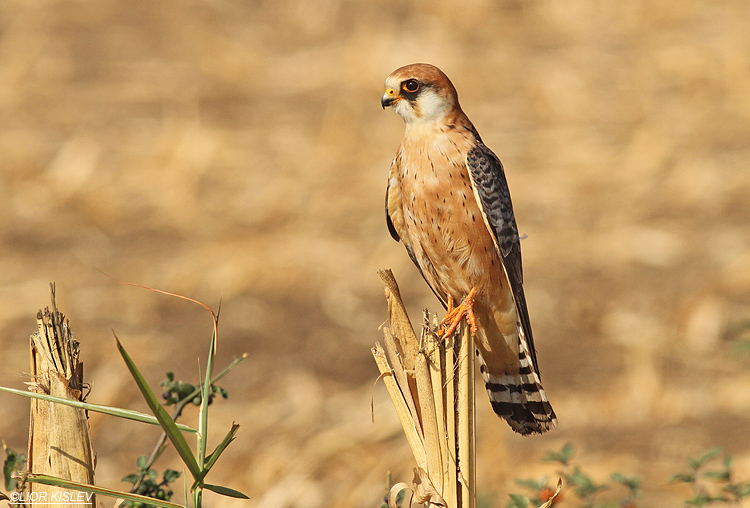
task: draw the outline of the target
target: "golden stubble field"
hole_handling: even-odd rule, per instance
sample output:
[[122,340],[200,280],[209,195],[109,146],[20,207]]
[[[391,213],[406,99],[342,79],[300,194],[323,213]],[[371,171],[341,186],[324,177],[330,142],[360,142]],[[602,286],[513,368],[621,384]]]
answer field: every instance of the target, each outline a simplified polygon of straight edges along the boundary
[[[691,456],[717,444],[733,455],[739,478],[750,479],[750,359],[732,353],[736,327],[750,315],[750,5],[744,0],[584,1],[356,1],[314,0],[154,2],[6,1],[0,8],[0,385],[22,387],[36,310],[48,303],[47,282],[56,281],[59,307],[70,317],[92,386],[89,401],[146,410],[114,350],[113,329],[155,386],[169,369],[185,380],[196,378],[210,338],[210,317],[197,306],[112,282],[100,273],[222,305],[218,365],[246,351],[251,357],[223,383],[231,399],[213,405],[211,435],[217,441],[236,420],[241,432],[210,480],[243,490],[253,499],[242,504],[209,496],[207,506],[297,507],[379,507],[389,469],[397,480],[410,480],[413,461],[369,353],[387,313],[376,268],[393,267],[414,315],[439,305],[384,226],[383,200],[387,170],[403,132],[402,120],[379,105],[384,77],[397,67],[417,60],[435,63],[453,79],[468,115],[505,164],[523,242],[526,287],[545,386],[559,417],[559,428],[542,437],[520,438],[492,414],[484,394],[478,400],[479,490],[503,508],[516,478],[553,474],[553,467],[539,463],[544,452],[574,442],[582,465],[600,481],[616,470],[645,477],[644,507],[678,507],[690,492],[666,482]],[[92,414],[90,419],[98,457],[97,482],[111,487],[134,468],[136,455],[149,453],[158,431]],[[28,401],[1,395],[0,437],[19,450],[25,447]],[[167,455],[161,467],[178,466],[177,458]]]

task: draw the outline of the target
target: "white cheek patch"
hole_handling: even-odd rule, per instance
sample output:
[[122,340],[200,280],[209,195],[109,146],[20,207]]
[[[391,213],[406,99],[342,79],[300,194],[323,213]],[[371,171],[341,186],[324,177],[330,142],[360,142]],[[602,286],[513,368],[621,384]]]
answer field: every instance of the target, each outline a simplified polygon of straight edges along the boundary
[[397,113],[403,118],[406,123],[410,123],[416,121],[417,119],[416,115],[413,109],[407,100],[402,99],[397,101],[393,104],[393,110]]
[[421,121],[433,121],[441,119],[449,113],[452,107],[451,101],[439,95],[438,93],[431,89],[425,89],[420,95],[417,100],[420,115],[419,116]]
[[[430,123],[441,120],[450,112],[453,107],[453,101],[449,98],[440,95],[438,91],[428,86],[424,87],[417,97],[414,103],[405,98],[398,98],[392,105],[393,110],[402,117],[407,124],[423,123]],[[394,79],[386,79],[386,88],[395,90],[399,90],[400,84]]]

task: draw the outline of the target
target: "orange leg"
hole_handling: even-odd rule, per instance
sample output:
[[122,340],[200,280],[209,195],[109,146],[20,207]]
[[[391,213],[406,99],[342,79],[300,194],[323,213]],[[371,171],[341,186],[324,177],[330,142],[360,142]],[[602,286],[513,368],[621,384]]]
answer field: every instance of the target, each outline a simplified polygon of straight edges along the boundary
[[441,322],[441,326],[445,329],[442,338],[445,339],[453,334],[461,320],[465,317],[471,327],[472,333],[476,333],[478,329],[476,319],[473,308],[477,288],[474,287],[457,307],[453,307],[454,303],[452,297],[449,297],[448,304],[448,312]]

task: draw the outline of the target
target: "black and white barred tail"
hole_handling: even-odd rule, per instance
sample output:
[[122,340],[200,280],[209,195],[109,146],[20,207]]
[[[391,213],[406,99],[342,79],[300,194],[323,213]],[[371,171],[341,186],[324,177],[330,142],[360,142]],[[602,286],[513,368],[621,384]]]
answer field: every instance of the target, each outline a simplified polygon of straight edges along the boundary
[[556,415],[548,400],[539,376],[535,369],[525,340],[521,337],[519,352],[519,372],[514,374],[497,374],[489,372],[479,350],[477,350],[477,355],[480,361],[480,371],[486,386],[492,407],[496,414],[506,420],[512,429],[519,434],[526,435],[534,433],[543,433],[557,425]]

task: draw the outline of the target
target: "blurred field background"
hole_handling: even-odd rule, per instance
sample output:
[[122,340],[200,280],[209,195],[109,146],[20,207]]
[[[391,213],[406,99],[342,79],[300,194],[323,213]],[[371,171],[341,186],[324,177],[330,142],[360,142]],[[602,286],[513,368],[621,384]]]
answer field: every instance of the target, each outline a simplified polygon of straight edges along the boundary
[[[241,424],[239,436],[208,481],[241,489],[253,499],[243,503],[208,496],[207,505],[268,508],[379,507],[389,469],[395,481],[410,480],[413,461],[369,352],[387,315],[377,268],[392,267],[416,319],[423,307],[439,308],[403,250],[386,232],[383,209],[386,174],[403,132],[402,119],[379,107],[384,77],[397,67],[418,60],[437,64],[454,80],[465,111],[505,164],[523,242],[526,287],[545,387],[559,416],[559,428],[542,437],[520,438],[492,414],[483,390],[478,401],[478,490],[496,507],[504,507],[515,478],[554,474],[554,467],[539,463],[544,452],[574,442],[582,465],[599,481],[614,471],[644,476],[643,507],[678,507],[690,495],[687,487],[666,485],[689,457],[717,444],[733,455],[738,478],[750,479],[750,359],[734,352],[740,326],[750,315],[750,4],[745,0],[590,1],[585,0],[425,1],[282,0],[166,2],[7,0],[0,9],[0,385],[21,388],[28,368],[28,335],[36,329],[35,311],[49,303],[47,282],[56,281],[59,308],[70,317],[92,387],[89,401],[146,410],[115,351],[112,328],[155,386],[169,369],[185,380],[198,379],[198,357],[205,359],[211,328],[208,313],[188,303],[112,282],[100,273],[222,305],[218,366],[247,351],[251,357],[223,382],[231,397],[213,406],[211,434],[216,444],[233,420]],[[91,414],[99,484],[115,487],[159,436],[157,429]],[[28,401],[3,394],[0,398],[0,436],[16,449],[26,449]],[[178,466],[177,458],[167,455],[158,468]]]

